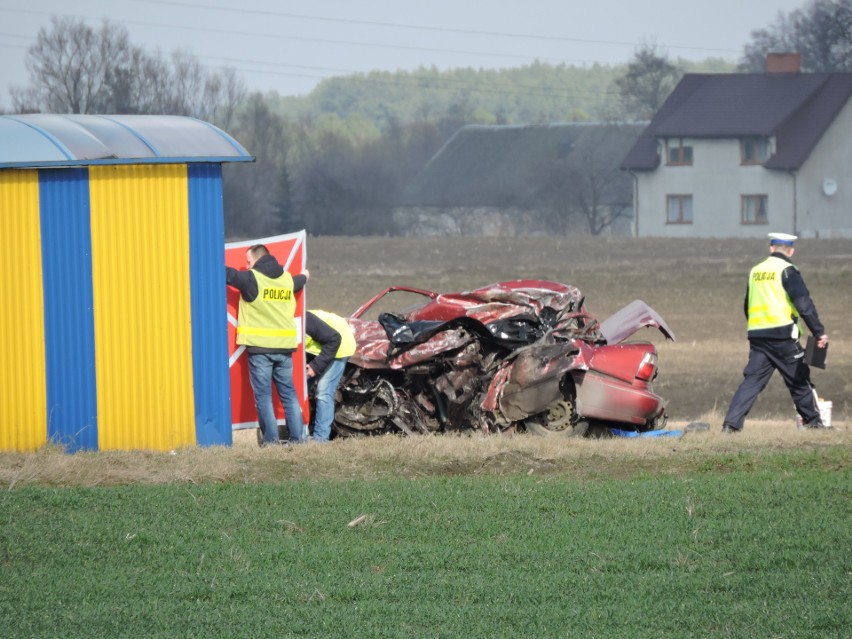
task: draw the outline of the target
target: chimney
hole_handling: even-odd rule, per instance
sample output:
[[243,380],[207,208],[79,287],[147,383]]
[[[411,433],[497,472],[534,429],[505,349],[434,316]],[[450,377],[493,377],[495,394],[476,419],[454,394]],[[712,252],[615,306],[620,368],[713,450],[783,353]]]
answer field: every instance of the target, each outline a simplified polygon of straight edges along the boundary
[[798,73],[801,71],[800,52],[789,52],[787,53],[768,53],[766,61],[766,73]]

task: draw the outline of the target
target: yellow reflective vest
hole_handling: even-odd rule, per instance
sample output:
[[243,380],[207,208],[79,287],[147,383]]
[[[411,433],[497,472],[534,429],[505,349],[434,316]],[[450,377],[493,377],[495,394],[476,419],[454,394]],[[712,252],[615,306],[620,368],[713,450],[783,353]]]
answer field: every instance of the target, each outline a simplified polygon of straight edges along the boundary
[[293,278],[286,270],[279,278],[270,278],[252,268],[258,287],[258,296],[251,302],[247,302],[241,295],[239,303],[237,334],[237,343],[252,346],[280,349],[295,349],[297,345],[297,335],[294,315],[296,307]]
[[[325,311],[317,310],[309,310],[315,315],[324,322],[330,326],[341,335],[341,343],[335,355],[335,359],[339,359],[344,357],[348,357],[354,354],[356,350],[356,341],[352,330],[345,318],[339,316]],[[308,353],[317,354],[321,353],[322,345],[306,334],[305,337],[305,349]]]
[[750,271],[748,291],[748,323],[747,327],[749,331],[780,327],[798,323],[798,313],[783,286],[782,279],[782,272],[787,268],[793,266],[789,262],[774,256],[770,256],[765,260],[757,265]]

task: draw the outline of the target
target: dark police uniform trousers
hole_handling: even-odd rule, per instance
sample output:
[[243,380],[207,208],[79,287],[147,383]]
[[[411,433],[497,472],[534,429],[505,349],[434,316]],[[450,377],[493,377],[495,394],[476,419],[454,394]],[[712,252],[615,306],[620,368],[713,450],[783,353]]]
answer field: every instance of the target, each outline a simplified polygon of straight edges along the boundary
[[796,408],[805,423],[818,419],[820,415],[815,392],[810,382],[810,369],[804,361],[804,351],[796,339],[777,339],[753,338],[749,340],[750,346],[749,358],[743,372],[744,380],[735,393],[723,422],[741,430],[746,416],[752,407],[757,397],[767,384],[774,370],[778,370],[791,394]]

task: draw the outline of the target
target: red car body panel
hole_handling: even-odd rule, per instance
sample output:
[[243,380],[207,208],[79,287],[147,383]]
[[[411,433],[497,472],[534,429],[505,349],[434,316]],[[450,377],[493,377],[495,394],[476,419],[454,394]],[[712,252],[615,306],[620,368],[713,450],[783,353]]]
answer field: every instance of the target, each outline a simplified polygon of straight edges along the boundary
[[606,422],[620,422],[640,426],[659,419],[662,417],[666,404],[665,400],[645,388],[631,386],[592,371],[573,372],[577,391],[577,411],[580,415]]
[[[398,413],[388,419],[407,432],[400,423],[422,410],[439,420],[442,427],[472,415],[488,417],[481,426],[515,424],[543,414],[556,404],[569,402],[573,420],[596,420],[647,428],[664,418],[665,400],[653,393],[649,385],[656,373],[656,350],[652,343],[620,343],[644,327],[654,327],[674,341],[674,334],[656,312],[641,301],[634,301],[602,324],[584,309],[582,293],[572,286],[543,280],[517,280],[494,284],[467,292],[443,294],[410,287],[390,287],[364,304],[350,318],[358,346],[345,380],[364,384],[364,375],[379,389],[377,379],[384,378],[382,400]],[[383,322],[360,319],[377,301],[395,290],[424,295],[424,304],[400,314],[384,314]],[[361,389],[348,395],[364,402],[367,390]],[[349,426],[362,428],[350,419]]]

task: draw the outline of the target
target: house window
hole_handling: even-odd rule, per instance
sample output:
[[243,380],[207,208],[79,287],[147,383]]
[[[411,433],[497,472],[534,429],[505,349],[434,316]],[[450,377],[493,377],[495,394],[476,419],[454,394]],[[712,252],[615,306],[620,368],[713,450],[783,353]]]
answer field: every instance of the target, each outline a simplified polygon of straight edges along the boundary
[[741,161],[742,164],[762,164],[770,157],[770,144],[768,139],[764,138],[751,137],[740,139]]
[[692,195],[687,195],[680,194],[676,195],[667,195],[667,224],[691,224],[693,220],[693,202]]
[[768,195],[743,195],[741,198],[741,224],[768,224]]
[[684,144],[682,139],[676,140],[667,140],[667,165],[692,165],[693,161],[693,151],[691,146]]

